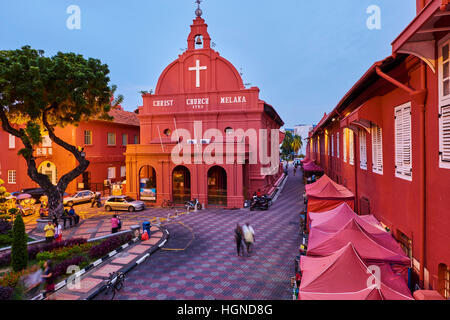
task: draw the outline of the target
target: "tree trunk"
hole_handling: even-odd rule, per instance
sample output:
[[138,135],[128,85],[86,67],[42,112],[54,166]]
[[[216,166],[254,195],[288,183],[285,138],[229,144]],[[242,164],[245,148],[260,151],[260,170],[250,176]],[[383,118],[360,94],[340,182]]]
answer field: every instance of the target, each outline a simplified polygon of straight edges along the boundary
[[60,193],[56,187],[54,187],[49,190],[44,192],[47,194],[48,200],[49,218],[51,219],[55,218],[60,219],[62,216],[64,211],[63,200],[63,194]]

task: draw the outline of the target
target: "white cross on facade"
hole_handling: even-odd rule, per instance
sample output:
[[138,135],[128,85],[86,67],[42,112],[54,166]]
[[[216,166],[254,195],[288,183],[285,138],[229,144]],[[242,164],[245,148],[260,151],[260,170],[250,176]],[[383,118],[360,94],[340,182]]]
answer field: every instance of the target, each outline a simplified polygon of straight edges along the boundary
[[200,86],[200,71],[203,70],[207,70],[207,67],[205,66],[200,66],[200,60],[196,60],[196,65],[195,67],[191,67],[190,66],[189,71],[196,71],[196,87],[199,88]]

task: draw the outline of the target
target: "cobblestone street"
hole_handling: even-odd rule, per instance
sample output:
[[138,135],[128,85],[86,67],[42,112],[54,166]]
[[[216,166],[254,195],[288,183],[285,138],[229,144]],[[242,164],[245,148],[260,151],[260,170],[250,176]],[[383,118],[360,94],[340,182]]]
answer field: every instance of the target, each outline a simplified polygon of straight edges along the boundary
[[[127,275],[124,288],[118,295],[116,299],[143,300],[177,300],[181,299],[194,300],[235,300],[265,300],[269,299],[287,300],[292,298],[290,280],[294,273],[294,261],[300,241],[299,234],[299,213],[303,207],[302,196],[303,186],[299,174],[295,178],[291,173],[279,198],[269,212],[251,212],[247,210],[228,211],[224,210],[208,210],[181,216],[175,223],[168,225],[171,236],[163,251],[158,252]],[[254,252],[251,257],[237,257],[234,239],[234,229],[237,223],[243,224],[249,221],[255,229],[256,237]],[[103,295],[99,295],[97,299],[104,299]]]

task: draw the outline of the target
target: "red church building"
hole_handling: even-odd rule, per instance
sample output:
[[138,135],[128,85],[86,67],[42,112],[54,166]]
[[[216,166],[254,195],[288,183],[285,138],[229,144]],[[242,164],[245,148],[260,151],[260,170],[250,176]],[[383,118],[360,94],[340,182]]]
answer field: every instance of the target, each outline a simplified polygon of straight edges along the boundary
[[325,115],[309,136],[308,157],[316,161],[331,178],[349,188],[356,196],[355,210],[360,214],[374,214],[392,233],[412,259],[412,269],[421,287],[437,290],[446,298],[450,298],[450,184],[450,8],[448,0],[417,0],[417,16],[392,44],[393,50],[392,56],[375,63],[350,90],[330,113]]
[[[141,145],[128,146],[126,155],[128,195],[160,205],[164,200],[172,200],[178,203],[197,198],[206,207],[217,206],[227,208],[243,208],[245,200],[259,190],[263,193],[272,193],[281,179],[283,172],[279,162],[279,130],[284,124],[282,120],[273,107],[259,98],[259,91],[258,87],[246,88],[240,75],[234,66],[211,47],[211,39],[204,20],[201,16],[201,11],[197,11],[197,17],[194,21],[187,41],[189,48],[162,72],[154,94],[143,94],[143,106],[139,108],[139,117],[141,128]],[[181,156],[185,159],[180,162],[176,160]],[[265,157],[262,149],[268,149]]]

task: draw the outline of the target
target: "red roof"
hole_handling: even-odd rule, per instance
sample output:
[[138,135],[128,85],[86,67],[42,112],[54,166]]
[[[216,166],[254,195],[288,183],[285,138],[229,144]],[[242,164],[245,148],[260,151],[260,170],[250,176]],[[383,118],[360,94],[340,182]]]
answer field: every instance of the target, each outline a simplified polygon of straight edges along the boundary
[[114,118],[113,122],[115,123],[122,124],[139,127],[140,126],[140,122],[136,113],[132,112],[125,111],[120,108],[114,108],[110,110],[109,115]]
[[304,163],[303,168],[304,172],[324,172],[324,169],[319,166],[317,166],[314,162],[310,162],[305,164]]
[[373,234],[369,233],[365,228],[360,225],[356,219],[351,219],[342,229],[335,233],[324,232],[318,229],[312,228],[308,243],[308,256],[327,256],[343,248],[350,242],[352,243],[362,258],[366,261],[371,261],[397,263],[406,265],[410,264],[410,260],[404,253],[401,248],[392,237],[389,233],[376,231],[377,233]]
[[404,280],[401,276],[395,274],[392,270],[389,265],[383,264],[378,265],[380,268],[380,281],[379,285],[368,286],[371,280],[370,276],[372,272],[361,258],[357,250],[350,242],[340,250],[326,257],[301,257],[300,266],[303,275],[299,291],[299,300],[413,300]]
[[347,199],[350,200],[354,199],[354,194],[349,190],[345,187],[336,183],[325,175],[315,183],[310,185],[306,187],[306,193],[309,198],[314,198],[334,200],[343,200]]

